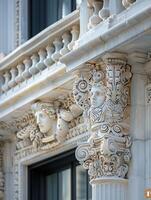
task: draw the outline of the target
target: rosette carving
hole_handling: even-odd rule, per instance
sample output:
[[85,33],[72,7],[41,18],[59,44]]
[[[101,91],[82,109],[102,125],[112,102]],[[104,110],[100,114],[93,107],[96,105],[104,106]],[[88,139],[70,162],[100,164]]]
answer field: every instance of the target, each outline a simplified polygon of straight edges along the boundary
[[128,65],[125,55],[117,53],[113,53],[103,57],[106,68],[102,67],[96,68],[89,72],[84,77],[83,73],[75,82],[73,89],[73,94],[76,102],[84,111],[88,128],[90,132],[90,137],[86,143],[79,145],[76,151],[76,156],[83,166],[83,167],[87,169],[91,179],[98,178],[102,176],[115,176],[123,178],[126,178],[128,167],[131,157],[130,146],[131,148],[131,139],[129,135],[129,124],[127,123],[129,116],[129,112],[128,108],[130,85],[130,81],[132,74],[130,65]]

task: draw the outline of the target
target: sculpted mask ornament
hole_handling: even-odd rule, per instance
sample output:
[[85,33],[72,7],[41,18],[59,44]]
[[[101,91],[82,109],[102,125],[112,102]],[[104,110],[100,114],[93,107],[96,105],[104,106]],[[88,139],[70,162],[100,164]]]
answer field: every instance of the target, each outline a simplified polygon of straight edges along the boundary
[[[67,134],[69,131],[69,122],[81,115],[82,111],[74,102],[72,102],[64,100],[64,106],[62,102],[55,101],[55,103],[50,103],[46,102],[38,101],[32,104],[32,111],[34,115],[33,118],[35,118],[31,124],[31,122],[27,123],[27,125],[19,131],[17,132],[17,136],[18,140],[17,147],[19,149],[26,147],[32,144],[34,148],[36,148],[40,147],[41,149],[46,150],[51,147],[65,141],[67,136]],[[65,105],[68,104],[70,105]]]
[[46,134],[52,135],[53,134],[52,131],[54,121],[56,117],[56,112],[54,108],[54,105],[50,103],[38,102],[37,102],[32,105],[32,109],[34,113],[36,121],[37,124],[39,128],[41,133]]
[[[88,124],[89,128],[88,129],[90,133],[90,137],[86,143],[79,145],[76,151],[76,156],[83,166],[83,167],[87,169],[91,179],[98,178],[104,176],[116,176],[122,178],[126,178],[128,170],[128,164],[131,158],[130,148],[131,146],[131,139],[128,133],[128,126],[126,123],[128,116],[127,111],[129,95],[129,85],[132,74],[131,74],[129,65],[127,65],[125,56],[122,54],[112,53],[109,57],[105,57],[104,61],[106,65],[106,70],[99,69],[90,71],[89,74],[84,74],[76,80],[74,85],[73,92],[75,99],[76,103],[84,110],[84,114],[87,119]],[[83,88],[80,86],[84,86]]]
[[21,149],[27,146],[32,145],[33,145],[34,148],[38,148],[45,149],[44,145],[45,146],[49,143],[56,141],[56,137],[55,133],[56,129],[56,112],[52,103],[48,103],[40,101],[38,101],[34,103],[31,108],[34,115],[33,118],[34,120],[28,122],[24,128],[17,132],[17,137],[18,141],[17,146],[18,149]]

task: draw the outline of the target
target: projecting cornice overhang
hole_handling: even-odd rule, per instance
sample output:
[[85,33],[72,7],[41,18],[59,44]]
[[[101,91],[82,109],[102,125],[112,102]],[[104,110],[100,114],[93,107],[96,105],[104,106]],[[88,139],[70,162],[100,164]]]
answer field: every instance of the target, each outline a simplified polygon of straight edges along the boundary
[[130,53],[138,50],[139,51],[146,52],[150,50],[151,42],[151,7],[150,0],[145,0],[138,3],[134,4],[128,9],[115,16],[112,16],[106,20],[99,24],[97,26],[86,33],[79,39],[78,44],[78,48],[62,57],[60,60],[63,63],[67,66],[66,69],[68,71],[72,71],[83,65],[83,63],[87,62],[103,55],[107,52],[113,51],[118,51],[126,53]]

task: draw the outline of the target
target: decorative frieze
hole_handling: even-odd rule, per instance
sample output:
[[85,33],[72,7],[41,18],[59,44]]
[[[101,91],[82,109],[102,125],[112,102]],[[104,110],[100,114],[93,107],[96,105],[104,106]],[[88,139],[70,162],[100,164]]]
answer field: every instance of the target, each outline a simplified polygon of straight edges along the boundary
[[127,178],[126,177],[128,170],[128,164],[131,158],[130,148],[131,144],[131,139],[129,135],[129,125],[127,122],[129,115],[128,107],[130,85],[129,85],[132,74],[131,73],[131,67],[127,63],[125,55],[117,53],[113,53],[107,55],[103,58],[106,68],[94,69],[87,73],[81,73],[81,76],[76,80],[74,85],[73,92],[75,99],[76,103],[83,109],[84,113],[85,122],[91,135],[87,142],[79,145],[76,151],[76,158],[80,161],[84,168],[88,169],[91,180],[97,178],[108,176],[114,176],[123,178]]
[[29,115],[23,118],[25,119],[20,124],[20,128],[17,132],[17,149],[21,149],[31,145],[35,148],[39,148],[45,150],[61,143],[70,138],[72,134],[70,134],[70,137],[67,137],[67,133],[69,136],[69,130],[76,126],[80,118],[78,120],[78,117],[82,114],[82,110],[80,109],[78,105],[76,105],[72,96],[70,94],[70,96],[63,100],[52,102],[48,102],[38,101],[32,104],[31,108],[33,113],[33,114]]

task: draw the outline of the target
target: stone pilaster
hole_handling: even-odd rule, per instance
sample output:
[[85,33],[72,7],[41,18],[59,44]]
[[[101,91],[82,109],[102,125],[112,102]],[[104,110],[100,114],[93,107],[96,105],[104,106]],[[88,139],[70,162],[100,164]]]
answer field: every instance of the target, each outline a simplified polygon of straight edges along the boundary
[[144,191],[145,187],[144,182],[145,167],[146,163],[145,158],[145,109],[145,89],[147,82],[147,77],[146,73],[144,69],[144,64],[146,61],[146,57],[147,57],[144,53],[134,52],[129,57],[129,62],[132,66],[132,71],[133,75],[131,85],[131,106],[130,131],[132,135],[133,140],[133,144],[131,149],[132,155],[132,159],[129,172],[129,188],[128,186],[129,192],[128,191],[129,196],[129,200],[133,200],[136,199],[140,200],[144,199]]
[[146,63],[145,68],[145,69],[147,76],[147,81],[145,89],[145,94],[146,112],[146,120],[145,127],[146,125],[145,132],[145,161],[146,159],[145,166],[145,189],[151,187],[151,158],[150,160],[151,152],[151,120],[150,122],[151,118],[151,60],[150,60]]
[[126,200],[127,182],[127,176],[129,167],[129,163],[131,159],[131,153],[130,149],[131,145],[131,138],[129,135],[129,96],[131,73],[131,67],[127,63],[127,59],[125,55],[120,53],[111,53],[106,55],[103,57],[104,65],[98,65],[85,76],[82,74],[76,81],[73,90],[74,96],[77,103],[84,111],[85,119],[91,135],[88,141],[79,145],[76,151],[76,156],[85,169],[87,169],[90,176],[90,181],[93,187],[93,200],[106,199],[106,194],[108,194],[107,199]]

